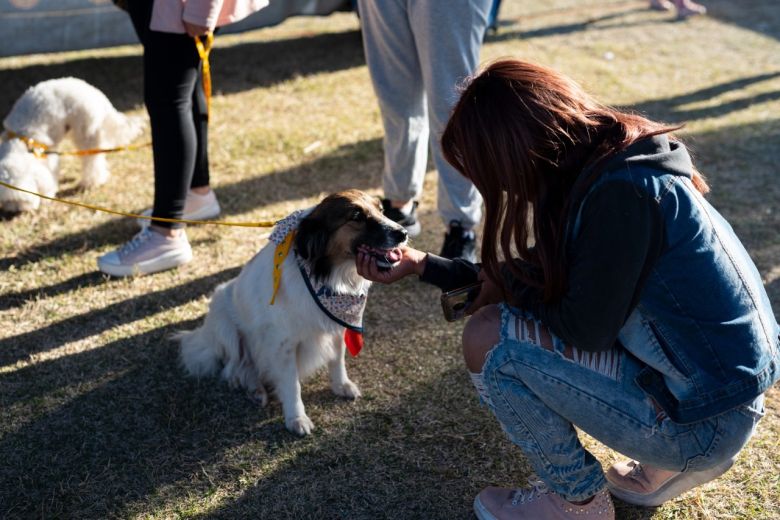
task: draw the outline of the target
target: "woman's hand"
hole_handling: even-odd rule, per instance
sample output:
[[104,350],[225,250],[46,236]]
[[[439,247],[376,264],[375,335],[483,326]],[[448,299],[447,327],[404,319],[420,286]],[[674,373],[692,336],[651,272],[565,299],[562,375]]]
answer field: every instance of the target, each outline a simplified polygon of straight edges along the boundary
[[371,255],[367,249],[361,246],[358,251],[356,262],[357,272],[364,278],[371,281],[388,284],[396,281],[411,274],[421,275],[425,267],[425,261],[427,254],[421,251],[405,246],[399,246],[402,254],[400,261],[390,269],[384,270],[380,270],[376,263],[375,258]]
[[502,288],[487,277],[486,271],[483,269],[478,272],[478,280],[482,282],[480,290],[474,301],[467,307],[466,314],[470,315],[477,311],[480,308],[487,305],[500,303],[505,300]]
[[190,22],[183,21],[187,34],[193,37],[197,37],[206,35],[211,30],[207,27],[198,25],[189,23]]

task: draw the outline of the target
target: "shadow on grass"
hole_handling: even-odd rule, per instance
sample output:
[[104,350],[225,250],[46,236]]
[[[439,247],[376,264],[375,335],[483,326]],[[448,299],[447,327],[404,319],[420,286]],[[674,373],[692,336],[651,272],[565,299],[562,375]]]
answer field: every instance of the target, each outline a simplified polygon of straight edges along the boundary
[[749,30],[757,32],[776,39],[780,39],[780,13],[776,0],[759,0],[748,2],[735,2],[731,0],[708,0],[704,3],[708,10],[708,16],[715,18],[723,22],[742,27]]
[[[215,187],[218,198],[222,201],[223,217],[244,213],[263,206],[295,198],[305,198],[320,194],[349,188],[370,189],[379,185],[381,172],[382,148],[381,139],[373,139],[341,146],[330,154],[292,168]],[[114,219],[85,230],[63,235],[46,243],[36,244],[13,256],[0,259],[0,272],[12,267],[19,268],[47,257],[56,257],[76,250],[85,251],[97,249],[109,245],[117,245],[129,239],[131,233],[137,230],[134,223],[127,219]],[[377,164],[363,175],[355,175],[355,165],[365,166],[375,160]],[[142,211],[144,206],[135,210]],[[5,303],[1,307],[13,304]]]
[[[489,33],[485,42],[499,42],[516,39],[528,40],[553,36],[563,36],[578,32],[608,29],[618,25],[622,27],[658,24],[658,20],[650,20],[639,23],[627,23],[620,20],[625,16],[647,10],[643,8],[638,8],[634,5],[629,5],[624,8],[610,13],[596,16],[587,16],[583,20],[559,25],[552,25],[531,30],[524,30],[520,29],[514,30],[501,29],[496,33]],[[590,4],[579,8],[560,8],[534,13],[532,18],[547,17],[554,18],[555,14],[573,13],[585,8],[593,9],[601,5]],[[606,3],[602,7],[615,7],[615,3]],[[520,16],[516,23],[521,25],[524,17]],[[604,24],[610,21],[615,21],[615,24]]]
[[[396,434],[406,435],[416,427],[405,417],[427,398],[406,403],[406,396],[400,396],[402,409],[352,414],[353,405],[333,396],[328,390],[317,389],[314,382],[303,386],[304,402],[319,427],[316,435],[300,440],[285,431],[277,402],[265,410],[258,409],[239,391],[233,391],[215,379],[197,381],[185,378],[177,367],[176,346],[166,339],[173,330],[192,328],[201,320],[191,320],[117,340],[97,349],[44,363],[36,370],[23,370],[0,379],[2,409],[26,409],[21,423],[4,422],[0,448],[0,518],[25,518],[30,516],[96,518],[131,516],[134,508],[149,512],[196,493],[208,494],[218,486],[231,485],[266,464],[273,494],[303,496],[294,488],[296,480],[314,478],[325,486],[330,482],[333,493],[347,492],[354,480],[369,485],[385,477],[365,466],[386,456],[361,440],[363,434],[380,435],[389,424]],[[415,395],[452,393],[452,384],[465,382],[463,371],[416,390]],[[401,473],[426,453],[406,453]],[[326,450],[337,447],[344,460],[334,460],[333,454],[318,456],[322,441]],[[445,417],[411,419],[432,428]],[[324,504],[328,519],[344,506]],[[457,442],[447,447],[447,458],[457,457]],[[346,482],[333,473],[340,468],[351,472]],[[297,452],[305,453],[304,468],[296,464]],[[426,447],[438,445],[436,438],[426,435]],[[433,476],[447,473],[441,460]],[[8,396],[21,399],[11,407]],[[424,467],[416,471],[431,478]],[[377,336],[366,338],[376,346]],[[358,361],[366,362],[367,351]],[[446,407],[435,408],[444,415]],[[398,436],[392,442],[403,442]]]
[[105,283],[105,275],[97,271],[79,275],[53,285],[38,287],[34,289],[3,294],[3,298],[0,302],[0,311],[6,310],[19,307],[31,300],[50,298],[79,289],[89,287],[95,287]]
[[[266,42],[239,44],[227,47],[216,46],[211,55],[214,92],[233,93],[260,87],[267,87],[295,77],[342,70],[363,65],[364,59],[360,33],[356,30],[337,33],[318,34]],[[0,114],[6,114],[19,96],[30,86],[47,79],[69,76],[81,78],[103,91],[118,110],[125,111],[142,106],[142,64],[140,46],[137,56],[86,58],[75,59],[59,63],[12,68],[0,70],[0,82],[3,86],[0,96]]]
[[[77,371],[76,387],[87,384],[93,387],[52,411],[34,419],[0,440],[0,518],[28,518],[32,515],[43,517],[102,518],[116,515],[124,504],[143,498],[154,491],[155,487],[195,471],[203,461],[209,461],[222,451],[260,435],[271,447],[292,441],[279,424],[257,430],[256,425],[266,414],[252,406],[240,392],[230,392],[226,385],[202,384],[184,377],[177,368],[176,349],[166,338],[174,329],[195,327],[199,319],[161,328],[106,345],[102,352],[88,352],[68,364],[59,360],[53,364]],[[80,370],[90,374],[86,381],[79,381]],[[36,388],[30,379],[18,385]],[[70,383],[68,375],[60,373],[63,382]],[[33,402],[44,402],[46,397],[34,397]]]
[[[485,41],[494,42],[516,39],[529,39],[570,34],[583,31],[608,29],[618,25],[622,27],[652,25],[659,25],[659,32],[664,29],[658,24],[673,23],[686,23],[688,20],[677,20],[672,14],[668,19],[662,20],[654,19],[641,22],[624,23],[620,19],[627,15],[650,10],[645,7],[637,7],[637,2],[622,2],[626,5],[621,8],[621,2],[594,2],[573,7],[553,8],[537,12],[525,17],[521,15],[514,20],[500,23],[498,33],[489,33]],[[764,34],[775,39],[780,39],[780,13],[775,0],[759,0],[751,2],[735,2],[731,0],[708,0],[705,4],[708,10],[708,16],[733,25]],[[521,25],[524,19],[546,17],[553,19],[557,15],[568,14],[598,8],[609,8],[618,10],[602,16],[588,16],[581,21],[565,24],[548,26],[533,30],[511,30],[506,27]],[[603,22],[615,21],[607,25]]]
[[[210,293],[216,285],[238,275],[240,268],[232,268],[170,288],[142,295],[60,321],[33,331],[5,338],[0,341],[0,365],[9,365],[33,355],[54,349],[66,343],[81,340],[126,323],[144,318],[153,314],[181,305],[199,297]],[[32,375],[38,371],[48,371],[48,365],[59,361],[51,361],[42,363],[7,374],[0,375],[0,381],[17,380],[21,381],[28,377],[39,377]],[[72,281],[65,281],[62,290],[55,286],[55,290],[65,291]]]
[[707,102],[718,96],[743,89],[752,85],[780,77],[780,70],[726,82],[677,96],[648,101],[628,108],[647,114],[652,118],[675,122],[684,122],[699,119],[720,117],[736,111],[745,109],[756,104],[780,100],[780,90],[753,96],[747,96],[740,99],[717,103],[705,108],[684,108],[685,105],[700,102]]

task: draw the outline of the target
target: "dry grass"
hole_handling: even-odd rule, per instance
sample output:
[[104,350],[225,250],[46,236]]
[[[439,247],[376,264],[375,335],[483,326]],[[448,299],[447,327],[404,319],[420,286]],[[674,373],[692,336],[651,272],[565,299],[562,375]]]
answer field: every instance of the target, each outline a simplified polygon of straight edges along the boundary
[[[367,348],[348,368],[366,396],[354,404],[331,397],[324,374],[304,385],[304,401],[318,428],[314,435],[300,440],[285,432],[277,403],[261,411],[242,395],[212,381],[197,382],[183,378],[168,333],[197,324],[213,286],[233,276],[263,243],[260,232],[251,229],[193,228],[189,232],[197,260],[178,270],[138,279],[110,280],[95,272],[95,257],[129,238],[135,230],[130,221],[51,203],[38,212],[0,223],[0,518],[211,517],[236,518],[470,518],[472,497],[487,484],[521,484],[529,472],[527,462],[475,400],[459,356],[460,323],[452,327],[439,316],[436,290],[412,281],[374,289],[367,313]],[[707,0],[711,16],[682,23],[646,9],[644,1],[505,0],[502,30],[485,45],[483,59],[512,55],[537,60],[571,74],[609,103],[634,106],[656,118],[688,123],[684,131],[713,187],[712,200],[731,221],[763,273],[772,300],[780,302],[780,193],[775,179],[780,158],[780,14],[773,0]],[[382,160],[380,119],[363,59],[356,19],[348,13],[321,19],[293,19],[275,28],[220,38],[213,56],[216,91],[211,145],[214,185],[230,219],[261,220],[282,216],[339,188],[356,187],[379,193]],[[768,400],[769,413],[733,470],[717,481],[654,511],[618,504],[620,518],[780,518],[780,392],[772,390]],[[142,113],[139,47],[0,59],[0,114],[4,114],[25,87],[42,79],[67,75],[82,77],[102,89],[125,112]],[[140,211],[152,200],[152,175],[148,150],[111,157],[115,183],[84,194],[75,191],[77,164],[66,162],[64,194],[117,208]],[[422,206],[424,233],[415,243],[423,249],[438,250],[442,230],[434,209],[435,173],[430,173]],[[618,455],[589,440],[588,445],[607,464]],[[312,153],[303,151],[314,142],[322,143]]]

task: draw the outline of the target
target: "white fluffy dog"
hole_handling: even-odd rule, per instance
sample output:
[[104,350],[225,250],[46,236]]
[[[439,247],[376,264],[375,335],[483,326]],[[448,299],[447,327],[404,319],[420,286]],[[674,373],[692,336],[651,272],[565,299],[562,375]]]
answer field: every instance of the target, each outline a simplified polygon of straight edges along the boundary
[[[292,249],[286,257],[280,254],[274,234],[281,239],[288,234],[282,221],[276,228],[270,242],[244,267],[239,276],[217,287],[213,295],[204,324],[194,331],[178,333],[177,337],[181,342],[181,360],[188,373],[195,376],[213,375],[221,370],[221,377],[235,387],[243,387],[264,406],[268,400],[266,386],[271,387],[281,402],[286,426],[292,432],[305,436],[315,427],[305,412],[299,382],[324,365],[328,366],[332,391],[339,396],[354,399],[360,395],[359,389],[347,376],[345,364],[345,321],[361,323],[362,309],[370,283],[357,274],[355,260],[358,247],[366,245],[377,258],[380,266],[389,267],[400,259],[399,245],[405,242],[407,234],[403,227],[383,216],[377,200],[357,190],[349,190],[328,196],[310,212],[297,212],[300,222],[286,227],[296,229]],[[350,316],[350,302],[359,304],[359,318],[338,322],[336,316]],[[281,263],[281,276],[278,291],[274,292],[274,263]]]
[[[40,158],[33,154],[30,146],[53,151],[68,135],[78,150],[113,148],[126,145],[139,136],[145,126],[141,117],[128,117],[117,111],[101,91],[82,80],[74,78],[61,78],[44,81],[28,88],[16,102],[3,122],[5,130],[0,146],[0,178],[3,182],[48,196],[54,196],[57,192],[59,163],[57,154],[46,155]],[[105,154],[83,155],[81,187],[88,188],[105,183],[110,175]],[[30,211],[38,208],[40,201],[38,197],[0,186],[0,209],[10,212]]]

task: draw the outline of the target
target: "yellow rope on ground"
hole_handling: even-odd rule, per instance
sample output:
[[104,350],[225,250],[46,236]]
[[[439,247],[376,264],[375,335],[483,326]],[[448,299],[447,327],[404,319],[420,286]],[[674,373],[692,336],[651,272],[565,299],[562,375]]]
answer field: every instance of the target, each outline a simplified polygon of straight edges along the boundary
[[202,63],[202,76],[204,93],[206,98],[207,110],[207,120],[210,115],[211,98],[212,94],[211,75],[209,59],[209,55],[212,49],[214,40],[214,36],[212,32],[210,32],[205,35],[205,42],[198,36],[194,37],[196,48]]
[[273,227],[277,221],[237,222],[225,221],[203,220],[175,219],[159,217],[155,217],[120,211],[76,201],[47,196],[39,193],[28,190],[0,181],[0,186],[10,189],[34,195],[44,199],[103,212],[116,215],[139,219],[143,219],[157,222],[178,223],[201,225],[214,225],[240,227]]

